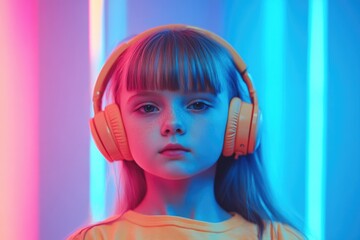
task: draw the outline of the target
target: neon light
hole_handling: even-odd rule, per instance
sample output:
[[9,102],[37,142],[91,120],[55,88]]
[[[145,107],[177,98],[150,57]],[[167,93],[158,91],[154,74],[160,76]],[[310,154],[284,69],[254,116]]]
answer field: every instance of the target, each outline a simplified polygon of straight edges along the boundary
[[38,1],[0,1],[0,98],[1,105],[0,131],[0,239],[39,239],[39,209],[38,205],[39,187],[39,149],[38,100],[39,92],[38,39]]
[[[125,37],[126,31],[126,0],[112,0],[106,1],[107,7],[104,1],[96,0],[90,0],[89,5],[89,17],[90,21],[89,26],[90,57],[91,75],[91,84],[90,95],[92,96],[93,87],[99,72],[105,60],[105,53],[111,51],[119,41]],[[90,208],[93,222],[94,222],[104,219],[112,210],[113,201],[115,191],[111,192],[111,188],[107,189],[106,165],[106,161],[98,150],[91,137],[90,144]],[[93,110],[91,105],[91,116],[93,116]],[[110,51],[105,51],[107,47]],[[103,102],[107,102],[105,98]]]
[[106,52],[108,56],[112,50],[113,50],[118,43],[126,37],[127,29],[127,9],[126,0],[108,0],[106,15],[107,20],[106,43]]
[[[104,33],[103,35],[104,27],[104,20],[103,16],[104,8],[104,2],[101,0],[89,0],[89,36],[90,70],[90,96],[92,96],[92,90],[97,77],[104,60]],[[105,211],[106,193],[105,187],[106,167],[106,163],[101,154],[98,150],[92,138],[90,138],[90,190],[89,188],[90,196],[90,203],[91,221],[94,222],[105,219]],[[94,115],[91,104],[90,116]]]
[[327,14],[327,4],[326,0],[313,0],[309,2],[309,28],[308,71],[308,118],[307,141],[307,170],[308,174],[307,183],[307,200],[306,219],[307,229],[310,235],[319,240],[325,239],[324,227],[325,225],[324,215],[325,203],[325,175],[326,171],[325,158],[325,135],[326,123],[325,119],[326,113],[326,95],[325,91],[326,87],[326,44],[327,28],[326,24]]
[[284,128],[284,78],[284,61],[285,55],[284,51],[285,33],[285,1],[281,0],[271,1],[273,0],[267,0],[264,5],[264,70],[265,89],[264,94],[264,113],[266,117],[264,122],[265,130],[263,138],[264,144],[264,154],[267,159],[265,163],[269,174],[269,179],[275,195],[279,201],[284,199],[278,189],[284,189],[280,186],[284,186],[284,178],[283,174],[286,163],[284,159],[284,141],[285,137]]
[[[105,52],[107,56],[112,52],[116,45],[126,37],[127,29],[127,9],[126,0],[107,0],[106,3],[106,12],[105,16],[106,20],[106,50]],[[116,164],[111,164],[108,169],[107,190],[106,206],[106,210],[108,215],[112,215],[114,211],[118,200],[119,180]]]

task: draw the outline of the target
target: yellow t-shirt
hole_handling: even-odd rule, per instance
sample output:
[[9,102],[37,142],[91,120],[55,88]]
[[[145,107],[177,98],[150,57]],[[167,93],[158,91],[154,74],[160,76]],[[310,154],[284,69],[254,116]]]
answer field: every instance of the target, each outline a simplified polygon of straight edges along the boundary
[[[232,217],[225,221],[216,223],[206,222],[180,217],[164,215],[145,215],[137,213],[133,211],[128,211],[121,216],[116,216],[94,225],[85,228],[78,231],[69,237],[68,240],[101,240],[105,239],[132,240],[144,240],[165,239],[176,240],[197,239],[202,240],[247,239],[258,239],[257,234],[257,225],[247,221],[237,213],[232,213]],[[277,223],[269,223],[266,227],[262,239],[295,239],[303,239],[300,234],[288,226]]]

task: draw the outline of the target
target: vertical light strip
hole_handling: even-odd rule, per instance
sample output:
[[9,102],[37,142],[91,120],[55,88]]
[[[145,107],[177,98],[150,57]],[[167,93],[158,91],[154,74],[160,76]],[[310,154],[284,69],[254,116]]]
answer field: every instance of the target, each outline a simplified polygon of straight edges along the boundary
[[39,151],[38,98],[39,92],[38,80],[39,76],[38,67],[38,1],[34,0],[21,0],[17,1],[0,1],[0,98],[1,106],[0,131],[0,239],[39,239],[39,210],[38,206],[39,182]]
[[108,0],[107,3],[106,17],[107,21],[106,42],[107,47],[106,50],[107,55],[110,55],[110,53],[115,47],[121,41],[127,36],[127,3],[126,5],[127,0]]
[[284,178],[283,174],[286,165],[284,159],[284,145],[285,139],[284,127],[285,123],[284,116],[285,89],[284,82],[284,68],[285,22],[285,0],[266,0],[264,6],[264,63],[264,90],[264,113],[266,117],[264,122],[265,130],[263,138],[264,144],[264,154],[267,158],[266,165],[273,190],[278,199],[282,200],[281,192],[276,189],[281,189],[284,184]]
[[326,74],[327,68],[326,64],[327,34],[327,4],[326,0],[309,0],[309,18],[308,22],[309,26],[308,68],[308,118],[307,141],[307,171],[308,175],[307,182],[307,197],[306,222],[309,235],[319,240],[325,239],[324,227],[325,223],[324,216],[325,202],[325,175],[326,171],[325,156],[326,112]]
[[[105,10],[106,28],[105,26],[106,31],[105,36],[106,48],[105,52],[107,57],[114,50],[115,46],[119,44],[127,35],[127,0],[107,0]],[[119,178],[118,173],[116,168],[116,164],[109,164],[109,171],[107,180],[107,195],[106,204],[107,208],[106,211],[108,215],[111,215],[116,209],[118,198],[118,191],[119,183],[118,185]],[[104,98],[104,103],[107,103]]]
[[[89,0],[89,35],[90,69],[90,97],[92,98],[93,87],[95,83],[98,74],[104,61],[104,2],[101,0]],[[91,136],[90,141],[90,192],[90,203],[91,221],[94,222],[104,219],[106,214],[105,201],[106,203],[106,185],[105,187],[106,170],[105,166],[106,162],[98,150]],[[94,116],[93,108],[91,104],[90,117]]]

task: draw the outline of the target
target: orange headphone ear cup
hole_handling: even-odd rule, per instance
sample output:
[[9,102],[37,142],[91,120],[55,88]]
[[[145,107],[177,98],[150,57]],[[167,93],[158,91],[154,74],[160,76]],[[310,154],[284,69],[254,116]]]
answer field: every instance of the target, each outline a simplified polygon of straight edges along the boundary
[[95,114],[94,118],[90,120],[91,133],[92,133],[95,142],[100,151],[108,161],[112,162],[116,160],[133,160],[133,159],[128,146],[126,135],[122,121],[120,111],[116,104],[112,104],[107,106],[104,111],[101,111]]
[[97,130],[95,124],[94,118],[91,118],[89,122],[92,135],[95,143],[98,148],[102,154],[108,161],[112,162],[112,160],[105,147],[102,142]]
[[236,134],[238,122],[238,120],[240,112],[241,100],[238,98],[233,98],[230,103],[228,114],[228,118],[226,127],[224,143],[223,148],[223,155],[227,157],[232,155],[234,152],[235,142],[236,138]]
[[107,106],[106,107],[104,111],[109,125],[109,128],[116,143],[116,144],[122,155],[122,160],[133,160],[133,158],[130,151],[126,134],[122,119],[120,110],[117,104],[114,103]]
[[90,120],[90,124],[92,135],[93,133],[94,140],[100,151],[104,156],[107,160],[111,162],[118,159],[121,159],[122,157],[121,153],[118,148],[111,133],[110,128],[108,125],[104,111],[99,111],[101,112],[96,113],[93,119]]
[[225,137],[223,151],[223,156],[232,156],[235,152],[235,159],[242,155],[246,155],[254,152],[254,142],[256,139],[256,135],[254,138],[251,134],[256,132],[256,121],[253,125],[253,110],[254,105],[249,103],[243,102],[240,98],[234,97],[230,103],[229,109],[228,120],[225,133]]

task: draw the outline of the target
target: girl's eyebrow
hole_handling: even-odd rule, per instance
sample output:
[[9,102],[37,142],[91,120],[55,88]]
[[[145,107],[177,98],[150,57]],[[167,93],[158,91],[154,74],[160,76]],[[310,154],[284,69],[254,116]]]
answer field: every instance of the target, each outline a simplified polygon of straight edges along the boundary
[[[135,99],[139,97],[161,97],[161,93],[154,92],[140,91],[142,92],[138,92],[128,98],[127,103],[129,103]],[[213,99],[213,100],[217,100],[217,95],[213,93],[207,92],[194,92],[192,93],[186,94],[183,96],[188,97],[205,97]]]
[[160,94],[153,92],[139,92],[135,94],[130,97],[127,101],[127,103],[129,103],[134,99],[140,97],[154,97],[154,96],[156,97],[160,95]]

